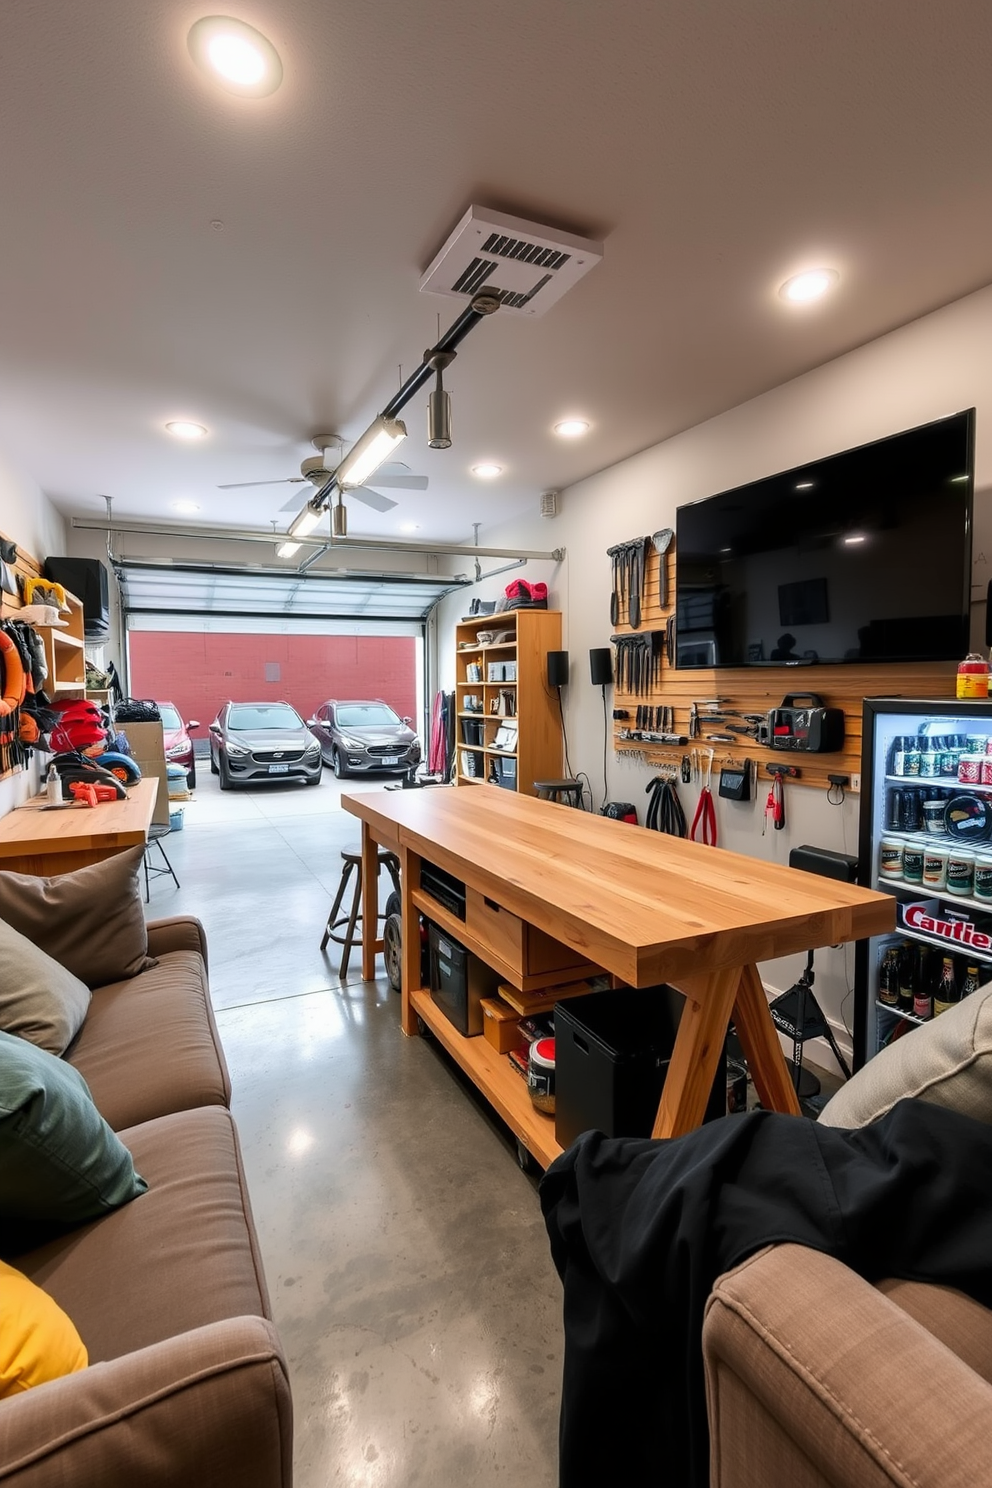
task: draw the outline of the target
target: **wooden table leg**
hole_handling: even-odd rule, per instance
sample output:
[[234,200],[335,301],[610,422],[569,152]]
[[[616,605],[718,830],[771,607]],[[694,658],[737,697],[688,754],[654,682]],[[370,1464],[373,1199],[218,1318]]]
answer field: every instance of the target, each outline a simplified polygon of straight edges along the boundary
[[374,980],[378,921],[378,849],[367,822],[363,821],[361,843],[362,865],[362,980],[369,981]]
[[681,980],[676,989],[686,998],[652,1133],[655,1138],[677,1137],[701,1125],[720,1059],[728,1026],[741,980],[741,968],[735,967]]
[[398,852],[400,867],[402,914],[402,979],[401,1026],[404,1033],[411,1036],[419,1033],[417,1016],[411,1001],[411,991],[421,989],[421,951],[420,916],[411,896],[420,883],[420,856],[406,847],[400,846]]
[[733,1021],[757,1093],[763,1108],[789,1114],[801,1115],[800,1103],[786,1064],[768,1005],[767,998],[755,964],[744,966],[733,1012]]

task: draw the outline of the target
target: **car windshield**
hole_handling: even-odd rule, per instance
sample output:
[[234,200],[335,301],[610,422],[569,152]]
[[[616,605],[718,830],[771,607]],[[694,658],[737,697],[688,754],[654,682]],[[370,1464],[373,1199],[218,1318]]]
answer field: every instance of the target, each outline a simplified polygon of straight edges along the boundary
[[228,717],[228,727],[234,730],[245,731],[255,731],[297,729],[303,728],[302,720],[293,708],[285,704],[273,705],[241,705],[231,708]]
[[352,728],[376,726],[400,726],[401,721],[394,711],[387,705],[377,702],[345,704],[336,708],[335,718],[339,727]]
[[181,729],[183,726],[180,716],[176,708],[169,704],[162,704],[158,704],[162,724],[164,729],[172,731]]

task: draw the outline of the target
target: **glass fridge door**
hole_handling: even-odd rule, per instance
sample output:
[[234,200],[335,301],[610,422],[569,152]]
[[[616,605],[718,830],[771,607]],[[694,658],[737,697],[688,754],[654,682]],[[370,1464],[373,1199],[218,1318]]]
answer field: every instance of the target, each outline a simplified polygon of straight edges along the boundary
[[992,706],[985,701],[865,699],[860,857],[862,883],[893,895],[897,901],[897,932],[859,944],[855,1009],[855,1068],[922,1022],[936,1016],[992,978]]

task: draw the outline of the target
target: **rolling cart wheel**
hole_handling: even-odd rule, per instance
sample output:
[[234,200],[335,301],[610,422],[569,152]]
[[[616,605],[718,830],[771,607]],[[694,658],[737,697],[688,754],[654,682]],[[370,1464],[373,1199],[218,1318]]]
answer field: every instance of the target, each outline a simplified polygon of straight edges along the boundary
[[402,908],[400,895],[395,890],[390,892],[385,904],[384,915],[387,919],[393,915],[400,916]]
[[419,1035],[426,1038],[430,1036],[430,1030],[424,1019],[418,1014],[417,1017],[417,1026]]
[[518,1138],[516,1142],[516,1153],[518,1165],[523,1172],[527,1174],[532,1174],[539,1170],[538,1165],[532,1155],[521,1140]]
[[402,916],[394,912],[388,914],[383,929],[383,953],[386,975],[391,989],[398,994],[402,989]]

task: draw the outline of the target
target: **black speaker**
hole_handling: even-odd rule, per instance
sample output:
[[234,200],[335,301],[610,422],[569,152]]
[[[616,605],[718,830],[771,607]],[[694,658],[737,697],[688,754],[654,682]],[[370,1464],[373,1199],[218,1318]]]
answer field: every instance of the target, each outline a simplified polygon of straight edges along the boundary
[[613,682],[612,656],[610,648],[595,648],[589,650],[591,681],[594,686],[604,686]]
[[549,686],[555,688],[567,686],[569,678],[569,655],[567,651],[550,651],[547,655],[548,677]]
[[82,602],[85,640],[93,642],[105,641],[110,636],[110,613],[108,570],[98,558],[50,557],[45,562],[46,575],[50,580],[63,586]]

